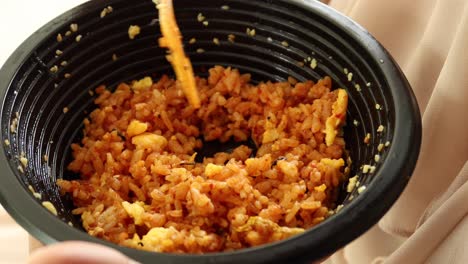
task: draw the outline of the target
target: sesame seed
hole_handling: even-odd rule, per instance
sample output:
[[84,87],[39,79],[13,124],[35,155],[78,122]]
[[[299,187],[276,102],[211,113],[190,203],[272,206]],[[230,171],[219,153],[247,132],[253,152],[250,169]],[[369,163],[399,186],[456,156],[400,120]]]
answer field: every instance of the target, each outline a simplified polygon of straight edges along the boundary
[[350,195],[348,199],[350,201],[352,201],[354,199],[354,195]]
[[10,142],[7,138],[6,140],[5,138],[4,143],[6,146],[10,146]]
[[70,25],[70,30],[73,32],[77,32],[78,30],[78,24],[74,23]]
[[381,109],[381,105],[380,104],[376,104],[375,106],[376,110],[380,110]]
[[113,7],[111,6],[109,6],[106,8],[108,12],[109,13],[113,12]]
[[57,54],[55,55],[62,55],[63,53],[61,50],[57,49],[55,53]]
[[62,66],[66,66],[68,64],[67,61],[63,61],[59,64]]
[[228,41],[232,43],[234,43],[235,39],[235,35],[231,34],[229,34],[228,37]]
[[384,144],[380,143],[377,148],[377,149],[380,153],[383,149],[384,147]]
[[198,22],[202,22],[206,19],[205,18],[202,13],[199,13],[197,16],[197,20]]
[[231,8],[227,5],[224,5],[220,7],[222,8],[220,9],[224,10],[228,10]]
[[351,81],[353,78],[353,73],[351,72],[350,71],[347,75],[348,81]]
[[345,75],[346,73],[346,76],[349,72],[347,68],[344,68],[343,70]]
[[305,64],[303,63],[305,62],[299,61],[297,62],[297,66],[302,67],[304,67]]
[[356,187],[359,187],[360,185],[360,181],[357,181],[356,183]]
[[82,38],[82,35],[77,35],[79,36],[76,36],[75,40],[77,41],[75,42],[80,42]]
[[220,45],[220,42],[218,38],[213,38],[213,43],[216,45]]
[[381,125],[377,128],[377,132],[380,133],[384,131],[384,127],[385,126]]
[[43,159],[46,163],[47,162],[49,158],[48,155],[43,155]]
[[24,173],[24,170],[22,166],[21,168],[20,164],[17,168],[20,173]]
[[355,89],[359,92],[361,92],[362,91],[360,85],[359,84],[355,84]]
[[311,57],[309,57],[305,60],[308,61],[310,62],[312,60]]
[[59,33],[56,38],[58,42],[62,42],[63,40],[63,38],[61,34]]
[[376,167],[374,166],[370,166],[370,173],[374,173],[376,169]]
[[383,59],[382,59],[380,59],[380,63],[382,63],[383,65],[384,61]]
[[362,186],[358,188],[358,193],[360,194],[366,190],[366,186]]
[[203,25],[206,26],[210,25],[209,24],[209,22],[207,21],[203,21]]
[[288,47],[289,45],[290,44],[286,41],[282,41],[284,42],[281,42],[281,45],[285,47]]
[[71,31],[67,31],[65,34],[66,37],[67,35],[67,37],[71,35],[73,33]]
[[56,83],[54,83],[54,88],[57,88],[58,86],[58,84]]
[[65,72],[64,77],[67,79],[71,78],[71,74],[70,73],[66,73]]
[[189,44],[193,44],[196,43],[196,38],[192,38],[189,40]]
[[314,57],[314,60],[313,58],[310,64],[310,66],[313,70],[314,69],[317,67],[317,61]]
[[358,126],[359,124],[360,123],[356,120],[353,120],[353,122],[354,126]]
[[385,144],[385,147],[389,147],[390,146],[390,142],[388,140]]
[[378,154],[377,153],[374,157],[375,162],[379,162],[380,160],[380,155]]
[[368,87],[370,87],[372,85],[371,82],[369,82],[365,85]]
[[205,50],[200,48],[195,51],[200,54],[205,52]]
[[91,90],[89,90],[88,93],[90,96],[94,96],[94,92]]
[[331,56],[327,57],[331,60],[333,59],[333,56]]
[[68,107],[64,107],[63,109],[63,113],[67,113],[69,110],[69,108]]
[[268,37],[267,40],[269,42],[273,42],[273,39],[270,37]]
[[115,61],[118,59],[117,55],[114,53],[112,56],[112,60]]
[[50,72],[52,73],[56,73],[58,70],[58,66],[54,65],[54,66],[50,68]]

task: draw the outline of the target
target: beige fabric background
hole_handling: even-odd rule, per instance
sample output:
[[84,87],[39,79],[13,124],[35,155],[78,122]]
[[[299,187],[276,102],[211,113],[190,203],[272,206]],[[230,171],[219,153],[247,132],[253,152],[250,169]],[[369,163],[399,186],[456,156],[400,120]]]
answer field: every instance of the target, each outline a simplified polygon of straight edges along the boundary
[[394,0],[390,1],[376,0],[331,0],[329,4],[355,20],[369,30],[392,54],[405,72],[417,96],[423,118],[423,142],[419,161],[415,172],[408,186],[398,201],[376,227],[332,257],[329,263],[414,263],[468,263],[468,105],[466,101],[468,97],[468,54],[465,49],[468,45],[468,0]]
[[[468,45],[468,0],[394,0],[390,1],[376,0],[331,0],[329,4],[355,20],[369,30],[391,52],[406,74],[416,94],[423,117],[423,144],[419,162],[408,187],[395,205],[383,219],[370,231],[331,257],[327,262],[335,264],[353,263],[468,263],[468,105],[466,101],[468,97],[468,52],[464,50]],[[0,210],[0,255],[5,256],[14,263],[23,256],[27,246],[24,232],[19,228]],[[56,3],[64,1],[47,0]]]

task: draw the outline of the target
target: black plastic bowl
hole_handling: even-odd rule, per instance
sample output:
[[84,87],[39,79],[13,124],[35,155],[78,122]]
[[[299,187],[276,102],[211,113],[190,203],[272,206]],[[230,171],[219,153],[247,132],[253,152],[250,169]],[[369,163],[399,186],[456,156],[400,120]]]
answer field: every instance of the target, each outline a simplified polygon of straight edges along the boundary
[[[0,201],[12,216],[35,237],[46,244],[67,240],[82,240],[100,243],[117,249],[140,262],[154,263],[306,263],[327,256],[362,234],[378,221],[391,206],[403,190],[414,168],[419,152],[421,137],[421,124],[419,110],[410,86],[393,59],[373,37],[356,23],[317,1],[295,0],[175,0],[175,9],[186,43],[185,47],[194,64],[196,74],[205,75],[208,68],[218,64],[234,67],[253,74],[253,81],[279,81],[291,76],[299,80],[314,79],[327,75],[332,77],[335,87],[345,87],[350,95],[348,123],[345,129],[346,142],[353,162],[350,175],[360,175],[361,186],[366,186],[366,190],[359,195],[356,190],[349,195],[344,187],[340,198],[344,206],[339,212],[306,233],[280,242],[234,252],[200,255],[159,254],[120,247],[93,237],[84,232],[78,219],[71,214],[72,204],[69,198],[61,198],[55,183],[56,179],[72,177],[65,167],[70,160],[70,144],[79,140],[83,118],[94,108],[93,97],[87,92],[103,83],[114,88],[119,82],[127,81],[151,74],[159,75],[172,72],[165,58],[166,50],[158,48],[157,41],[160,34],[156,10],[150,0],[93,0],[58,17],[35,33],[17,49],[0,71],[0,87],[3,103],[1,111],[1,138],[5,143],[0,154]],[[129,40],[127,32],[130,25],[140,25],[143,32],[134,40]],[[58,218],[40,205],[44,201],[50,201],[58,211]],[[376,165],[375,173],[363,173],[361,168],[365,164]],[[79,24],[78,32],[65,36],[71,23]],[[101,19],[100,14],[105,6],[113,6],[113,12]],[[21,152],[28,158],[28,166],[21,171]],[[52,73],[49,69],[65,60],[67,66],[60,66],[58,72]],[[42,195],[41,199],[36,199],[30,191],[29,185]],[[206,17],[207,26],[196,20],[199,13]],[[378,144],[391,143],[379,153]],[[246,28],[255,29],[255,36],[246,34]],[[368,132],[372,136],[368,145],[363,140]],[[228,34],[235,34],[234,44],[228,41]],[[318,63],[314,70],[309,65],[313,59]],[[381,124],[385,129],[381,134],[376,131]],[[379,163],[373,160],[377,153],[381,157]],[[62,42],[56,41],[59,33],[64,37]],[[196,38],[196,44],[187,44],[191,38]],[[212,38],[218,38],[221,45],[215,45]],[[60,50],[64,53],[56,57],[56,50]],[[115,62],[112,58],[114,53],[119,57]],[[82,35],[81,41],[76,41],[77,35]]]

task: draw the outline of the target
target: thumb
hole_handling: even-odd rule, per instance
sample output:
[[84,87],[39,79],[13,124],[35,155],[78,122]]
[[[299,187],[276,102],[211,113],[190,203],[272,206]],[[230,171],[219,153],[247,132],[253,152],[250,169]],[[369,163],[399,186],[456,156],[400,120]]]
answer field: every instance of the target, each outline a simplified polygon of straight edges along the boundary
[[111,248],[96,244],[86,242],[71,241],[54,244],[41,248],[34,251],[29,258],[27,263],[30,264],[112,264],[137,264],[138,262],[132,260],[121,253]]

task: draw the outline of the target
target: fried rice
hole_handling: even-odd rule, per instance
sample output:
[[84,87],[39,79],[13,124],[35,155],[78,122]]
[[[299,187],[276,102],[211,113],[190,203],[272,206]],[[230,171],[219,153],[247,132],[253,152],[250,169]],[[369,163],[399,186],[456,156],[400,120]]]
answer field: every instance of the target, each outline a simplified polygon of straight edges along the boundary
[[[96,109],[84,121],[84,134],[81,142],[72,145],[73,159],[67,168],[80,175],[80,180],[57,180],[62,193],[71,195],[76,207],[72,213],[81,216],[83,227],[89,234],[124,246],[156,252],[187,253],[203,253],[235,250],[281,240],[300,233],[320,223],[333,212],[340,183],[344,180],[344,155],[345,143],[341,130],[346,115],[347,95],[343,89],[331,90],[331,79],[326,77],[318,81],[298,82],[292,79],[282,82],[251,83],[249,74],[241,74],[238,70],[217,66],[210,69],[208,78],[195,78],[202,104],[198,110],[188,105],[180,83],[164,75],[156,83],[149,77],[130,83],[122,83],[112,92],[104,86],[97,87]],[[231,140],[242,142],[252,141],[256,144],[241,144],[231,152],[219,152],[211,157],[196,158],[206,141],[226,142]]]

